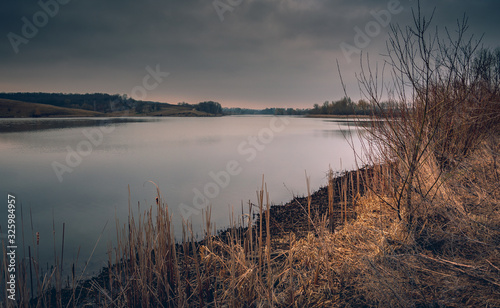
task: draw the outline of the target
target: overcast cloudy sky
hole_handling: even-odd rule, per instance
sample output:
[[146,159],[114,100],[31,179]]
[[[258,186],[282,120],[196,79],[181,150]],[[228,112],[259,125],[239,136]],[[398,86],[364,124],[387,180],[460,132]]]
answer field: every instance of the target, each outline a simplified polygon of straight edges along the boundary
[[[39,1],[3,0],[0,5],[0,92],[45,92],[126,94],[137,98],[132,89],[143,86],[144,77],[148,75],[147,67],[170,74],[155,86],[155,78],[147,79],[147,100],[175,103],[181,102],[196,103],[206,100],[216,100],[226,107],[234,106],[259,108],[272,106],[300,108],[310,107],[314,104],[340,98],[342,94],[336,63],[338,59],[350,93],[356,100],[359,96],[353,73],[358,71],[359,56],[353,52],[351,62],[342,50],[342,46],[360,47],[374,58],[384,52],[388,29],[383,22],[390,16],[391,21],[406,25],[411,21],[411,8],[415,8],[416,1],[404,0],[213,0],[45,0]],[[422,5],[427,12],[436,7],[435,25],[453,27],[457,19],[468,13],[471,34],[484,35],[483,43],[488,47],[500,47],[500,0],[423,0]],[[370,41],[362,46],[355,44],[356,27],[365,31],[367,25],[372,25]],[[379,12],[379,22],[373,12]]]

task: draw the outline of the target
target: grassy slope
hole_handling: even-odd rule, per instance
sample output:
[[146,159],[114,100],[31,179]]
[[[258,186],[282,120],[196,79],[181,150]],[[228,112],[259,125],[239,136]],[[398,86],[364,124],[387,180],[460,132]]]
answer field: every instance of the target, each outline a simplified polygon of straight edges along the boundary
[[19,101],[4,99],[0,99],[0,117],[8,118],[25,117],[81,117],[102,116],[103,113],[79,109],[65,108],[42,104],[30,103]]
[[168,116],[191,117],[197,117],[214,116],[205,112],[195,110],[187,107],[165,104],[161,110],[149,113],[144,113],[138,114],[131,110],[121,112],[107,113],[97,112],[81,109],[60,107],[44,104],[25,102],[0,98],[0,118],[14,118],[37,117],[75,117],[118,116]]
[[[417,232],[407,229],[382,199],[391,198],[381,193],[390,191],[387,181],[389,166],[382,166],[350,172],[341,178],[332,179],[329,186],[311,195],[311,216],[308,216],[308,198],[296,198],[284,206],[269,207],[264,201],[265,191],[259,192],[258,205],[253,206],[253,213],[258,213],[261,206],[264,214],[252,221],[253,215],[245,216],[246,223],[253,226],[249,229],[238,224],[217,236],[211,237],[211,227],[204,229],[208,237],[196,244],[194,239],[188,239],[174,247],[168,206],[159,199],[158,217],[138,223],[133,221],[117,233],[126,235],[117,240],[122,252],[109,262],[115,265],[93,280],[101,286],[83,285],[88,298],[95,298],[95,305],[106,306],[113,302],[138,306],[155,305],[201,307],[418,307],[500,307],[499,253],[500,225],[498,178],[499,135],[495,134],[481,145],[478,149],[461,167],[462,171],[447,182],[443,191],[450,193],[436,198],[432,204],[420,204],[425,210]],[[327,216],[329,204],[332,208],[332,220]],[[463,205],[469,208],[462,212],[456,211]],[[130,274],[139,279],[130,280]],[[103,295],[110,295],[110,301]],[[133,260],[124,263],[120,260]]]

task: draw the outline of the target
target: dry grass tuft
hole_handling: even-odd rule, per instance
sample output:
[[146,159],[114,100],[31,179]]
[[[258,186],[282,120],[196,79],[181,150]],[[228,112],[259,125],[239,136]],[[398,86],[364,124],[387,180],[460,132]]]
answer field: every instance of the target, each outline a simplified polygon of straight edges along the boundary
[[[158,190],[158,203],[137,217],[131,215],[126,225],[117,224],[117,246],[109,250],[109,265],[102,275],[77,288],[74,277],[69,302],[61,294],[61,280],[55,256],[56,269],[47,273],[38,284],[39,296],[31,306],[76,306],[85,304],[106,307],[418,307],[500,307],[500,126],[499,91],[500,67],[484,61],[495,57],[486,51],[474,59],[476,47],[463,37],[467,25],[459,23],[458,40],[443,48],[442,41],[427,35],[429,21],[415,14],[415,27],[403,30],[395,26],[389,44],[393,71],[396,75],[395,85],[401,100],[390,101],[390,108],[385,108],[379,100],[376,78],[370,71],[359,80],[381,118],[375,117],[367,131],[364,156],[367,167],[345,173],[335,180],[330,172],[325,194],[314,201],[315,192],[302,200],[293,199],[297,206],[271,207],[266,186],[257,192],[258,220],[253,221],[251,204],[247,218],[234,219],[229,229],[216,235],[211,230],[210,211],[205,213],[205,238],[200,242],[195,241],[190,224],[185,222],[182,242],[175,241],[169,209]],[[28,306],[27,266],[19,269],[24,278],[19,280],[20,306]],[[404,95],[409,84],[412,88],[411,100]],[[55,285],[54,297],[47,289]],[[35,266],[36,277],[40,277],[39,268]]]

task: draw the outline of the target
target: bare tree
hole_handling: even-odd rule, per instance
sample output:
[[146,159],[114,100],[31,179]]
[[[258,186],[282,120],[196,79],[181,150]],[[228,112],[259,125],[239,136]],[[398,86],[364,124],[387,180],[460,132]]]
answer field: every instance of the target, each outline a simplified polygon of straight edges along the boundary
[[[415,214],[422,204],[428,204],[440,191],[447,178],[490,132],[494,127],[498,127],[498,84],[500,55],[490,52],[479,52],[481,39],[467,34],[468,26],[466,16],[457,21],[456,31],[452,32],[446,28],[442,31],[431,26],[434,13],[428,18],[422,15],[419,2],[417,9],[412,11],[413,25],[405,27],[391,25],[387,49],[386,61],[380,72],[377,65],[371,65],[369,56],[360,58],[361,72],[357,76],[361,91],[371,105],[373,111],[377,110],[376,120],[365,135],[369,164],[390,163],[394,166],[390,185],[392,198],[383,198],[384,202],[397,212],[397,216],[411,229],[415,226]],[[390,75],[390,83],[384,83],[384,75]]]

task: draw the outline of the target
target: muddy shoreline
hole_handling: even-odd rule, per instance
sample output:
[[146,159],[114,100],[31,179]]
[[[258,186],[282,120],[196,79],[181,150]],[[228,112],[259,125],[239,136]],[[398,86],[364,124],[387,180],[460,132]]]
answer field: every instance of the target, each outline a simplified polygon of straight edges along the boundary
[[[307,195],[294,197],[289,201],[283,204],[273,204],[270,208],[270,217],[271,251],[280,251],[288,248],[288,239],[292,234],[297,239],[304,238],[309,232],[316,233],[316,227],[322,219],[326,219],[330,230],[334,230],[343,224],[344,220],[350,220],[355,218],[355,200],[357,194],[362,195],[365,191],[365,180],[371,176],[373,168],[362,168],[357,170],[344,172],[333,176],[330,183],[310,193],[310,207],[311,219],[308,218],[309,204],[309,199]],[[77,300],[79,306],[91,304],[97,295],[96,285],[104,286],[108,285],[109,275],[118,267],[122,267],[129,261],[125,260],[119,263],[110,265],[102,268],[99,274],[80,282],[74,291],[65,281],[65,287],[59,292],[63,303],[68,303],[74,295]],[[227,228],[217,232],[212,238],[226,243],[234,239],[235,233],[243,234],[248,231],[248,221],[241,226]],[[252,203],[251,223],[254,234],[253,238],[257,241],[257,234],[260,224],[260,208]],[[180,255],[193,253],[191,244],[187,248],[180,243],[175,243],[176,249]],[[56,305],[57,291],[53,288],[44,294],[43,298],[50,299],[52,305]],[[266,212],[264,208],[263,215],[263,238],[267,238],[266,227]],[[194,243],[194,247],[198,248],[206,244],[206,239]],[[329,185],[333,193],[333,202],[329,205]],[[30,300],[30,304],[36,306],[40,297]],[[329,206],[332,206],[333,210],[330,216]]]

